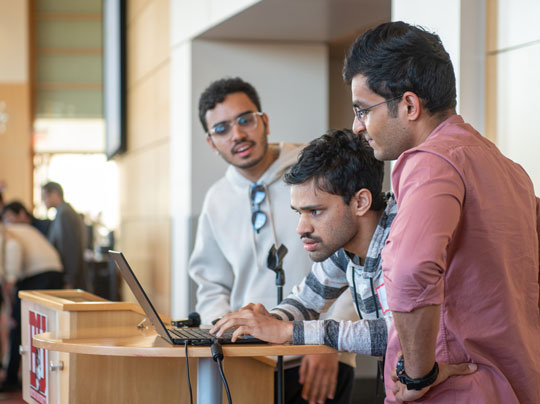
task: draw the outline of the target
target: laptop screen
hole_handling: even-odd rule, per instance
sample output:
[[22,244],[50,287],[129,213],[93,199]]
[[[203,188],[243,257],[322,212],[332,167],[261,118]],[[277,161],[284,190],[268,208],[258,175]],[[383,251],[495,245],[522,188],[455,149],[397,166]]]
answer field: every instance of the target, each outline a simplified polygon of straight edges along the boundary
[[158,314],[135,275],[129,265],[123,254],[120,252],[109,250],[109,253],[126,282],[150,321],[157,333],[167,341],[172,344],[172,340],[166,328]]

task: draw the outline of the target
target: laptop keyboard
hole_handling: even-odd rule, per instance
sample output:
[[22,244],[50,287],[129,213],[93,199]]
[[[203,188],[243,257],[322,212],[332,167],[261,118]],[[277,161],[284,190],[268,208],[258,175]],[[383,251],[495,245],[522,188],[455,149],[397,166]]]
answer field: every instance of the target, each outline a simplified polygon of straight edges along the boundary
[[[187,339],[214,339],[217,337],[214,335],[209,333],[208,329],[190,328],[183,328],[177,329],[173,328],[169,328],[168,331],[178,338]],[[229,329],[224,334],[221,338],[228,339],[232,338],[233,331],[235,330]]]

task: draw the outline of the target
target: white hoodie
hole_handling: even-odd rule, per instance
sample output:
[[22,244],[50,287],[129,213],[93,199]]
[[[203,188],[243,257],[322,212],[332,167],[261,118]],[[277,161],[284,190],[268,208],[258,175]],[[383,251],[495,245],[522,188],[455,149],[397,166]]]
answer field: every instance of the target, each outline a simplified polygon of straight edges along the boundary
[[[310,271],[312,263],[296,231],[298,216],[290,207],[290,188],[281,180],[286,170],[296,163],[298,154],[305,145],[284,142],[280,144],[270,144],[271,148],[279,149],[279,156],[257,182],[266,185],[266,197],[259,208],[267,214],[267,221],[258,234],[253,230],[251,220],[252,211],[250,196],[250,187],[254,184],[240,174],[234,166],[229,166],[224,177],[217,181],[207,192],[199,220],[195,244],[189,265],[189,273],[198,286],[196,310],[200,313],[203,324],[208,324],[212,321],[251,302],[264,304],[267,309],[277,306],[277,295],[275,283],[275,273],[266,267],[268,253],[273,244],[287,246],[288,252],[283,261],[285,275],[284,298],[290,293],[293,286],[298,285]],[[350,294],[346,293],[342,304],[336,302],[339,310],[333,309],[328,316],[334,319],[357,319]]]

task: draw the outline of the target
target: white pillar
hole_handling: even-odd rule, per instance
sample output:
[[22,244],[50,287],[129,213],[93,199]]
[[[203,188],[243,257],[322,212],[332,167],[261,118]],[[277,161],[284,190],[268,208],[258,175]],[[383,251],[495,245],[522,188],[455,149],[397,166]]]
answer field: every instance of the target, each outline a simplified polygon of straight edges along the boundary
[[479,132],[483,133],[484,127],[484,108],[485,36],[485,0],[448,0],[444,1],[422,0],[392,0],[392,21],[402,21],[412,24],[419,25],[439,35],[445,48],[449,53],[453,64],[456,77],[457,95],[457,109],[467,122],[471,123]]

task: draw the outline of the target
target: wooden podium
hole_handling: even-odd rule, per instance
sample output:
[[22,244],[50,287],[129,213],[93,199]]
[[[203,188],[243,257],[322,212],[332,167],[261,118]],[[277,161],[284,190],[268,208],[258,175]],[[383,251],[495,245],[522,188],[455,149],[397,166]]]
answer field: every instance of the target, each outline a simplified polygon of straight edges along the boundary
[[[22,345],[23,399],[30,403],[96,403],[100,404],[117,403],[189,403],[184,347],[170,345],[155,333],[152,327],[136,327],[146,318],[138,305],[125,302],[111,302],[81,290],[42,290],[38,291],[20,291],[22,302]],[[234,404],[249,403],[274,404],[274,375],[275,361],[265,356],[336,352],[331,348],[324,346],[302,346],[259,344],[249,345],[227,345],[223,347],[225,372]],[[209,347],[189,347],[188,351],[190,375],[195,402],[216,404],[220,401],[226,402],[217,370],[217,364],[213,363]]]

